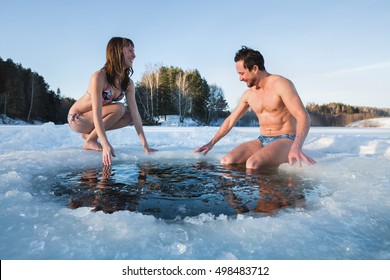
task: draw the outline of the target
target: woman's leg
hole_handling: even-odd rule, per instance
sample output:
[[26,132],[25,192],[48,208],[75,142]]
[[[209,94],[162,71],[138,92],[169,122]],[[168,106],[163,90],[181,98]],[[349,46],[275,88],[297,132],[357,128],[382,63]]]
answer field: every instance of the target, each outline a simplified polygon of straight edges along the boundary
[[[82,133],[82,137],[86,140],[82,148],[89,150],[96,150],[100,151],[102,148],[100,144],[97,140],[98,136],[96,132],[93,120],[93,114],[91,110],[78,116],[74,122],[70,122],[72,129],[77,132]],[[129,111],[126,111],[124,105],[121,103],[112,103],[102,107],[102,115],[105,131],[121,128],[132,124],[131,116]]]
[[[102,115],[105,131],[107,131],[122,128],[132,124],[132,118],[131,120],[130,112],[126,111],[124,105],[121,103],[114,103],[103,106],[102,111]],[[83,135],[86,136],[85,141],[83,148],[89,150],[101,150],[102,148],[99,142],[97,141],[98,137],[94,126],[88,135],[87,134]]]

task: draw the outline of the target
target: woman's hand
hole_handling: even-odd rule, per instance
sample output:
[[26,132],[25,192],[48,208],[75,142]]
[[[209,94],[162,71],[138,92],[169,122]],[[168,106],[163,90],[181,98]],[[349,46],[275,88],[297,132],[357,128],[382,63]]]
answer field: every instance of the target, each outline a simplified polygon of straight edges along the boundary
[[116,157],[114,149],[108,142],[106,145],[102,145],[102,161],[104,165],[111,165],[112,163],[112,161],[111,156]]
[[151,148],[147,146],[145,146],[143,147],[146,153],[149,154],[152,152],[157,152],[158,150]]

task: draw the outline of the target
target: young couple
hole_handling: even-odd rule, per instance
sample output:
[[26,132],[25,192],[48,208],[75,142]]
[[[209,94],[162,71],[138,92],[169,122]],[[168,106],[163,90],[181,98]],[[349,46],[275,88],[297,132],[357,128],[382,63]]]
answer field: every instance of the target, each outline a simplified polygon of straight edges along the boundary
[[[260,52],[243,46],[235,55],[236,68],[240,81],[246,82],[248,89],[243,94],[238,105],[230,115],[223,123],[211,141],[205,145],[195,150],[206,155],[220,139],[228,133],[250,107],[257,116],[260,124],[260,136],[256,139],[239,145],[221,159],[221,164],[246,164],[246,169],[258,169],[287,162],[291,165],[295,162],[302,167],[302,160],[308,164],[315,164],[314,160],[302,151],[302,147],[310,127],[310,119],[292,82],[281,76],[268,73],[264,66],[264,59]],[[83,148],[87,150],[102,151],[102,161],[104,165],[111,165],[115,152],[107,138],[106,131],[134,125],[144,150],[148,154],[157,150],[150,148],[146,139],[136,101],[134,84],[130,77],[133,73],[132,65],[135,58],[134,44],[129,38],[114,37],[108,43],[106,50],[106,62],[104,67],[93,73],[86,93],[69,109],[68,122],[72,130],[81,134],[85,140]],[[125,96],[129,110],[126,110],[124,104],[120,102]]]

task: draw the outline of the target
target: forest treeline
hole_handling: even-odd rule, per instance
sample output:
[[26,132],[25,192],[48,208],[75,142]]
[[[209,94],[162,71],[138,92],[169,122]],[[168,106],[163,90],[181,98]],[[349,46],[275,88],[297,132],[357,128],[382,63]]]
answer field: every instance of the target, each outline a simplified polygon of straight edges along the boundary
[[[202,77],[198,70],[184,70],[180,68],[171,66],[155,66],[148,66],[148,70],[143,75],[135,87],[137,104],[142,118],[145,125],[156,125],[168,115],[178,115],[181,121],[189,117],[200,125],[217,125],[230,114],[223,90],[215,84],[209,85],[206,79]],[[67,114],[75,99],[62,96],[59,88],[54,92],[40,75],[15,63],[10,59],[4,60],[0,58],[0,115],[5,115],[11,118],[23,120],[31,123],[35,121],[44,122],[53,122],[57,124],[66,123]],[[309,102],[305,107],[311,116],[312,126],[345,126],[352,122],[372,118],[390,116],[390,109],[359,106],[352,106],[340,103],[332,103],[321,105]],[[253,112],[248,111],[236,125],[241,126],[258,126],[258,120]]]
[[372,118],[385,117],[390,117],[390,108],[376,108],[364,106],[353,106],[340,103],[332,103],[320,105],[313,103],[309,103],[305,106],[310,115],[311,119],[311,126],[345,126],[353,122]]
[[[150,68],[142,77],[141,81],[135,85],[137,104],[144,124],[157,125],[160,119],[170,115],[180,115],[180,121],[190,117],[200,125],[212,125],[219,119],[229,115],[227,102],[222,89],[214,84],[210,85],[201,75],[198,70],[183,70],[176,67],[148,67]],[[39,121],[44,123],[49,121],[59,124],[66,123],[68,110],[76,100],[62,96],[60,89],[55,92],[49,88],[43,77],[37,73],[25,68],[9,59],[5,61],[0,58],[0,113],[12,118],[23,120],[29,122]]]
[[43,122],[47,122],[62,123],[66,122],[67,114],[70,107],[75,101],[70,98],[62,97],[60,89],[55,92],[49,88],[49,85],[45,82],[44,78],[37,73],[27,69],[23,68],[21,64],[16,64],[10,59],[4,60],[0,57],[0,113],[12,118],[30,122],[38,121]]
[[159,120],[169,115],[178,115],[181,123],[186,118],[190,118],[195,121],[200,125],[213,125],[220,119],[229,115],[228,108],[228,104],[225,99],[223,89],[214,84],[209,85],[207,81],[201,75],[198,70],[184,70],[178,67],[154,66],[144,73],[140,81],[136,86],[136,95],[139,111],[145,123],[150,124],[158,124]]

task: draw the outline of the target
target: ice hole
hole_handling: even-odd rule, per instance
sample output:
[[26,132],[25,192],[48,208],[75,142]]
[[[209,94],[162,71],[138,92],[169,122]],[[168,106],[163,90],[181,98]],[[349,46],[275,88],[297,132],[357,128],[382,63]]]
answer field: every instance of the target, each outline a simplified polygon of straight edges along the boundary
[[155,162],[138,162],[117,164],[113,167],[93,168],[84,170],[61,173],[57,175],[55,181],[50,188],[49,193],[67,205],[68,208],[90,207],[94,211],[102,211],[106,213],[112,213],[116,211],[134,211],[168,220],[179,219],[190,216],[196,216],[203,213],[210,213],[216,216],[223,214],[229,216],[246,213],[270,215],[283,208],[306,208],[305,192],[313,188],[313,182],[301,178],[295,174],[289,174],[276,168],[263,171],[249,172],[242,166],[232,166],[228,167],[204,161],[192,161],[188,159],[184,161],[176,160],[171,160]]

